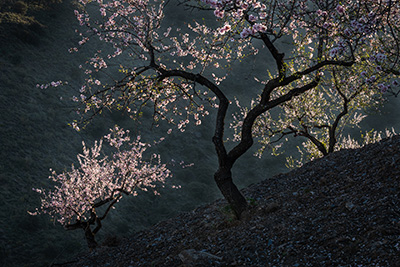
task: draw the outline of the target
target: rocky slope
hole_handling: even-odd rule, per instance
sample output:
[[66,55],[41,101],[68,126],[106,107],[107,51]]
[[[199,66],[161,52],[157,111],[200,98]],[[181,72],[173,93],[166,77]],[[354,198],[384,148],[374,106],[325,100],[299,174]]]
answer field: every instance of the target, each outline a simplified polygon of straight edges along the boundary
[[281,174],[242,190],[253,206],[242,221],[234,220],[225,201],[220,200],[169,220],[161,222],[153,227],[126,239],[111,239],[98,250],[81,255],[66,266],[400,266],[400,135],[378,143],[369,145],[361,149],[340,151],[308,164],[301,168],[285,174]]

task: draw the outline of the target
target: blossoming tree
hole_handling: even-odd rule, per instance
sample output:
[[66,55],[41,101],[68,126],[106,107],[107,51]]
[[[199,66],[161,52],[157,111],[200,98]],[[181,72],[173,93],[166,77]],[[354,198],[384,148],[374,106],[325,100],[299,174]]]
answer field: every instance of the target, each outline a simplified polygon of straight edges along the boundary
[[[96,38],[112,46],[112,52],[98,50],[83,68],[88,77],[74,100],[85,104],[80,111],[84,118],[83,122],[76,121],[72,124],[76,129],[107,108],[123,109],[133,118],[139,117],[147,106],[151,106],[155,124],[163,120],[176,125],[182,132],[191,120],[200,124],[209,106],[217,108],[213,140],[218,158],[218,167],[213,179],[239,219],[247,207],[247,202],[232,180],[232,166],[253,145],[254,137],[260,137],[266,145],[271,142],[271,137],[289,133],[305,136],[323,153],[336,146],[336,132],[343,118],[352,115],[356,124],[361,119],[353,113],[362,107],[372,105],[383,92],[394,92],[398,82],[392,79],[399,74],[399,38],[400,2],[389,0],[219,0],[184,1],[186,5],[197,10],[209,10],[216,19],[212,24],[204,20],[186,22],[187,29],[172,29],[164,18],[164,11],[169,0],[79,0],[83,8],[74,12],[84,29],[80,34],[82,38],[78,45],[82,46],[92,38]],[[264,76],[260,78],[258,88],[243,88],[246,93],[255,95],[252,104],[242,109],[243,113],[235,124],[237,143],[229,151],[226,146],[224,133],[230,101],[227,96],[230,90],[222,82],[229,77],[231,64],[239,64],[244,57],[259,57],[265,54],[272,55],[274,65],[264,61]],[[288,46],[281,42],[283,38],[290,39],[292,44]],[[121,66],[117,72],[109,65],[117,63]],[[291,49],[291,53],[283,53],[283,48]],[[274,118],[271,114],[282,114]],[[79,50],[72,47],[71,52]]]
[[153,154],[148,162],[143,159],[143,154],[150,145],[140,142],[140,137],[130,142],[129,132],[115,127],[110,133],[104,137],[110,147],[115,150],[111,157],[101,156],[103,141],[97,142],[89,149],[83,142],[83,154],[78,155],[79,168],[72,166],[71,170],[58,175],[54,170],[50,178],[57,184],[54,190],[33,189],[42,195],[42,203],[40,208],[29,214],[34,215],[41,213],[46,213],[53,217],[68,230],[83,229],[89,249],[98,246],[94,236],[102,227],[102,221],[118,201],[125,195],[137,195],[137,191],[152,189],[154,193],[158,194],[155,188],[157,183],[163,183],[170,173],[165,164],[161,164],[159,155]]

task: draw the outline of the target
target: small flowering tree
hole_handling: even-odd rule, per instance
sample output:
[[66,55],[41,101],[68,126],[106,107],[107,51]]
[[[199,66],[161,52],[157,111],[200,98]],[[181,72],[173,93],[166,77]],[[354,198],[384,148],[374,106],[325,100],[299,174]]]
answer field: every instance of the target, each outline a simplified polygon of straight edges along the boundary
[[149,162],[143,161],[143,154],[150,145],[140,142],[139,135],[135,141],[130,141],[129,132],[115,127],[110,133],[104,137],[109,146],[116,151],[109,157],[101,155],[103,140],[96,141],[93,147],[88,149],[83,142],[83,153],[77,156],[79,164],[78,168],[72,165],[71,170],[58,174],[53,171],[50,177],[56,184],[55,190],[33,189],[42,195],[42,203],[40,208],[29,214],[34,215],[41,213],[48,214],[54,218],[68,230],[83,229],[88,246],[91,249],[96,247],[95,234],[101,229],[103,220],[114,206],[125,195],[137,195],[138,190],[146,190],[151,189],[155,194],[159,194],[155,189],[157,183],[163,183],[170,173],[165,164],[161,164],[159,155],[152,154]]
[[[155,0],[79,0],[83,8],[74,12],[85,30],[81,32],[80,47],[94,37],[110,45],[112,52],[97,50],[92,58],[82,68],[88,76],[74,100],[84,105],[79,111],[85,119],[72,123],[76,130],[104,110],[113,108],[127,111],[134,120],[141,115],[147,106],[151,106],[155,124],[165,119],[182,131],[192,119],[198,126],[206,114],[209,106],[217,109],[213,141],[218,158],[218,167],[213,179],[239,219],[247,207],[247,202],[232,180],[232,166],[253,145],[254,137],[260,137],[264,144],[270,143],[273,136],[281,136],[287,133],[306,136],[322,154],[336,147],[337,131],[349,121],[343,117],[351,115],[356,125],[363,116],[356,115],[362,107],[373,105],[384,92],[396,94],[397,81],[393,80],[399,73],[399,35],[400,7],[398,1],[384,0],[217,0],[184,1],[189,7],[212,11],[216,21],[207,24],[206,20],[190,21],[185,30],[171,28],[164,19],[164,11],[168,1]],[[260,83],[253,88],[245,87],[246,94],[254,96],[252,105],[242,109],[243,113],[233,125],[236,129],[236,144],[229,151],[225,144],[224,130],[230,102],[227,95],[230,89],[222,82],[229,77],[232,62],[240,63],[245,56],[258,58],[264,55],[271,55],[275,64],[263,62],[264,75],[255,79]],[[283,37],[291,39],[292,45],[283,45],[281,41]],[[292,49],[290,53],[282,53],[283,47]],[[118,72],[108,66],[120,65]],[[80,50],[76,46],[71,52]],[[270,114],[279,114],[275,118]]]

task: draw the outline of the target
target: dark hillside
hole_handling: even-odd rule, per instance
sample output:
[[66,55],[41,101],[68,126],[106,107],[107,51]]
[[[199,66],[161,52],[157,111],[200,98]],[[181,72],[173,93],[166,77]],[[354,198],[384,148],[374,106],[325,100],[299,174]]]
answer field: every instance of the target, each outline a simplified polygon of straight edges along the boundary
[[77,266],[400,266],[400,135],[356,150],[344,150],[307,164],[303,167],[286,174],[281,174],[242,190],[254,206],[244,220],[234,221],[225,202],[221,200],[160,223],[153,227],[123,240],[110,239],[102,248],[81,256],[70,265]]
[[46,22],[45,18],[48,16],[54,16],[53,14],[57,9],[62,0],[0,0],[0,41],[4,43],[11,43],[20,42],[32,45],[39,45],[44,34],[44,28],[46,28]]

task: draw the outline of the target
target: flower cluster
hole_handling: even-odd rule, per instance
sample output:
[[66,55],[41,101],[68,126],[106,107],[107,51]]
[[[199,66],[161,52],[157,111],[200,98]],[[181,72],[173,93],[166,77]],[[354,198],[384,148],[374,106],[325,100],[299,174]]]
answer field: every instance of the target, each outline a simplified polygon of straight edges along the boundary
[[59,86],[68,84],[68,82],[59,80],[60,81],[53,81],[49,83],[45,84],[36,84],[36,88],[45,89],[49,88],[50,87],[57,87]]
[[42,195],[42,203],[40,209],[36,209],[31,215],[36,215],[40,213],[46,213],[53,217],[57,218],[58,222],[65,226],[69,225],[75,221],[83,221],[88,219],[92,211],[101,205],[99,203],[106,203],[112,200],[121,198],[123,194],[137,195],[138,190],[145,190],[152,189],[155,194],[158,194],[155,188],[158,183],[164,183],[166,178],[170,176],[170,172],[165,165],[160,163],[160,156],[155,154],[151,155],[148,162],[143,159],[145,152],[149,145],[140,141],[140,135],[136,140],[131,141],[128,135],[130,131],[125,131],[116,126],[104,139],[115,151],[110,157],[102,156],[103,140],[96,141],[93,147],[89,148],[83,142],[83,153],[78,155],[79,167],[71,166],[71,170],[58,174],[54,170],[49,178],[58,184],[53,190],[33,189]]

